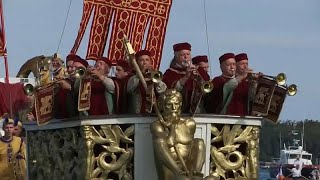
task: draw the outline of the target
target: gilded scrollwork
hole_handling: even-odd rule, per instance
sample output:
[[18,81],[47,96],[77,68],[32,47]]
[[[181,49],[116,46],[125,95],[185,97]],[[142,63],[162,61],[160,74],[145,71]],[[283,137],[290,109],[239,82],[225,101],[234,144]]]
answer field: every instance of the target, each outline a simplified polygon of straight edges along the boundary
[[129,180],[133,179],[133,141],[132,137],[134,133],[134,125],[129,126],[127,125],[103,125],[99,126],[87,126],[61,129],[38,131],[28,131],[28,147],[29,179],[39,180],[46,179],[62,180],[81,179],[116,179]]
[[211,160],[210,165],[211,169],[210,176],[219,179],[258,179],[258,165],[259,143],[259,127],[252,126],[234,125],[220,125],[212,124],[211,131],[212,138],[211,143],[211,148],[210,152],[211,156]]

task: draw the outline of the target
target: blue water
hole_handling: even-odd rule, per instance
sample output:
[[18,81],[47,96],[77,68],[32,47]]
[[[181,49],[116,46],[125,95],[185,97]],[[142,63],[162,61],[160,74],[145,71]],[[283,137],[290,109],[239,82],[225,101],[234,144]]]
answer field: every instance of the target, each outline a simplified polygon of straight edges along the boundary
[[259,179],[260,180],[271,180],[272,179],[272,180],[276,178],[271,178],[270,179],[269,170],[268,169],[260,168]]

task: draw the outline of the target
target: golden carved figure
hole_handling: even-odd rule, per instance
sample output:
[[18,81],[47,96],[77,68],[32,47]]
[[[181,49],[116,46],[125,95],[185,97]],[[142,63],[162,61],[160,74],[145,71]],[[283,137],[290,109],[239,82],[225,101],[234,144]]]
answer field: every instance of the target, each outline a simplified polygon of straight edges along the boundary
[[203,139],[194,138],[194,134],[196,129],[196,122],[191,118],[181,118],[180,115],[181,114],[182,98],[181,94],[177,90],[169,89],[158,98],[159,108],[163,117],[159,117],[159,120],[152,123],[150,128],[153,136],[153,142],[156,166],[159,180],[186,179],[203,179],[203,174],[201,173],[202,167],[205,161],[205,145]]
[[259,127],[247,126],[244,128],[240,125],[224,125],[222,128],[217,125],[212,125],[211,132],[213,136],[212,140],[211,153],[211,171],[210,176],[219,178],[228,179],[258,179],[258,160],[259,148],[258,150],[259,142]]

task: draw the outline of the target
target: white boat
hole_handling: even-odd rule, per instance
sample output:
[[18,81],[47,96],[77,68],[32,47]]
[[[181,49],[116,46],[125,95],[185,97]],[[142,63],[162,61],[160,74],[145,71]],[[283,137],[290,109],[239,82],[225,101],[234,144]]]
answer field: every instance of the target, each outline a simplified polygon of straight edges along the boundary
[[299,157],[303,164],[303,167],[301,172],[302,176],[306,177],[310,177],[311,176],[311,172],[316,169],[320,169],[318,165],[313,165],[312,160],[312,154],[306,151],[303,146],[304,142],[304,123],[303,126],[302,132],[299,132],[296,128],[296,124],[293,124],[294,127],[291,133],[293,136],[292,142],[287,148],[286,144],[283,144],[283,148],[280,151],[280,157],[278,161],[271,166],[270,167],[270,176],[275,178],[278,173],[279,169],[279,167],[282,167],[282,171],[284,176],[288,176],[292,173],[288,170],[294,167],[294,163],[297,159]]

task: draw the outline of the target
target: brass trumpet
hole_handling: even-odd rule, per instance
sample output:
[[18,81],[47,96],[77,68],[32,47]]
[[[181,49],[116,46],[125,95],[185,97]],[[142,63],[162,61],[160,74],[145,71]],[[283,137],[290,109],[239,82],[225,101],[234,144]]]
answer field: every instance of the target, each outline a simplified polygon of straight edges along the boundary
[[81,78],[86,74],[87,70],[83,67],[80,67],[76,68],[76,70],[71,74],[69,75],[75,75],[76,78]]
[[204,93],[209,93],[213,90],[214,86],[213,86],[212,82],[208,81],[202,81],[201,84],[201,91]]
[[30,96],[34,94],[34,86],[31,84],[26,84],[24,87],[24,91],[26,95]]
[[[285,74],[284,73],[280,73],[276,76],[264,75],[262,75],[262,77],[274,79],[279,86],[280,84],[280,86],[285,84],[287,79]],[[248,74],[249,78],[253,76],[260,74],[258,73],[250,73]]]
[[163,75],[161,71],[153,70],[148,70],[147,69],[146,74],[150,74],[150,77],[152,81],[156,84],[158,83],[163,79]]
[[291,85],[287,87],[287,92],[289,96],[293,96],[296,95],[297,91],[297,85],[295,84],[291,84]]

